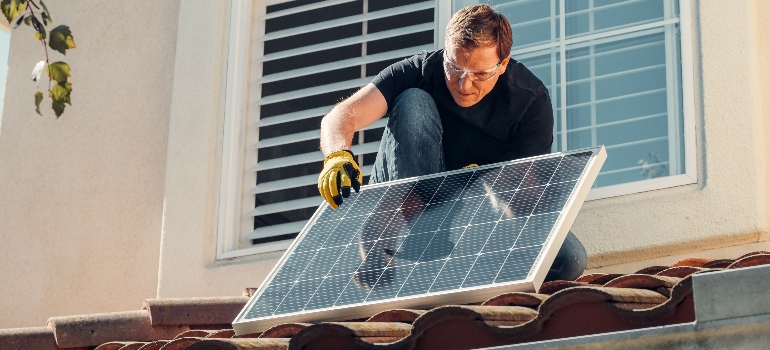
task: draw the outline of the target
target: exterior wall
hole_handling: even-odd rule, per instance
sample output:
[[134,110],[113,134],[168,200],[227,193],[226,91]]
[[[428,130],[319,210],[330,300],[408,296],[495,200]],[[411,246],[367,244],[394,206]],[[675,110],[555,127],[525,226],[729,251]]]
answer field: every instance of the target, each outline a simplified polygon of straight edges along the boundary
[[[40,44],[32,38],[33,30],[23,25],[12,35],[6,95],[0,139],[0,286],[0,328],[35,326],[44,326],[50,316],[139,309],[142,299],[154,297],[156,293],[168,128],[179,3],[175,1],[46,1],[56,24],[65,23],[71,27],[78,46],[63,58],[72,66],[73,103],[57,121],[50,108],[50,99],[41,106],[43,117],[35,114],[32,97],[36,87],[29,77],[32,68],[44,55]],[[52,61],[62,56],[50,50]]]
[[179,24],[168,148],[161,258],[158,285],[158,297],[230,296],[241,294],[245,288],[258,286],[281,256],[281,251],[227,260],[216,260],[217,235],[222,145],[229,33],[230,3],[205,0],[187,0],[180,4]]
[[764,0],[731,1],[695,1],[693,15],[694,35],[693,40],[697,136],[699,173],[698,184],[589,202],[585,204],[572,229],[585,242],[591,256],[590,263],[593,267],[767,240],[770,228],[767,223],[769,178],[767,169],[768,149],[767,136],[770,110],[761,97],[769,78],[766,58],[760,54],[767,48],[767,30],[770,20],[765,11],[757,11],[767,7]]
[[[767,216],[770,209],[770,172],[769,168],[770,103],[761,96],[768,96],[770,77],[767,63],[770,27],[767,2],[763,0],[693,0],[693,62],[683,65],[691,68],[695,77],[695,104],[698,174],[697,184],[586,202],[572,229],[588,248],[590,268],[765,241],[770,233]],[[170,129],[163,234],[158,293],[160,297],[232,295],[245,287],[257,287],[279,258],[280,252],[219,261],[215,260],[225,82],[229,10],[223,5],[200,0],[182,2]]]

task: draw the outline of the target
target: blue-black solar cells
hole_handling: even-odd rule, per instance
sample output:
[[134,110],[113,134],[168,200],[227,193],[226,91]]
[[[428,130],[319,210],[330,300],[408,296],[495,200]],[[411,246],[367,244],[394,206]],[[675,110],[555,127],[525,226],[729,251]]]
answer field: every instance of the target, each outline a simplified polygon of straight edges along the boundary
[[309,300],[323,281],[323,278],[316,278],[318,279],[306,280],[302,280],[294,284],[289,292],[275,311],[276,314],[284,314],[302,311]]
[[546,186],[540,186],[518,190],[517,190],[503,212],[501,220],[509,219],[528,216],[532,213]]
[[408,277],[412,269],[415,265],[411,264],[407,265],[386,268],[371,291],[367,296],[366,301],[371,301],[387,299],[395,297]]
[[541,250],[542,246],[534,246],[525,248],[512,250],[509,254],[502,266],[495,279],[494,283],[501,283],[519,280],[526,278],[533,266],[535,261]]
[[479,253],[495,227],[496,223],[492,222],[478,225],[468,226],[456,242],[454,249],[450,255],[451,258],[472,255]]
[[306,310],[311,310],[324,308],[333,306],[335,302],[346,286],[348,282],[352,279],[352,274],[347,274],[343,275],[339,275],[326,278],[321,284],[305,307]]
[[[317,249],[320,247],[331,247],[344,245],[348,243],[356,237],[357,237],[360,228],[367,218],[367,216],[357,216],[344,219],[338,223],[331,233],[321,245],[317,246],[306,245],[303,249]],[[328,221],[330,222],[317,223],[316,225],[323,225],[334,221]],[[314,240],[312,241],[316,242],[318,241]]]
[[246,314],[246,319],[351,305],[367,302],[522,280],[527,277],[593,153],[592,151],[562,156],[548,157],[486,169],[466,171],[449,175],[366,188],[359,193],[352,193],[336,211],[326,205],[295,247],[285,258],[281,266]]
[[513,245],[527,221],[526,217],[522,218],[512,219],[498,222],[482,249],[482,253],[487,253],[510,249]]
[[476,224],[488,222],[493,222],[499,220],[507,208],[507,205],[515,193],[515,191],[508,191],[510,192],[496,193],[491,193],[486,196],[480,206],[473,218],[470,224]]
[[449,256],[454,248],[455,243],[451,241],[451,236],[453,236],[453,231],[458,229],[444,229],[436,232],[428,246],[419,259],[420,262],[425,262],[439,260],[443,259]]
[[436,191],[444,180],[444,177],[433,177],[435,178],[423,179],[418,181],[402,204],[402,208],[406,208],[416,206],[422,206],[428,203],[434,195]]
[[497,193],[511,191],[519,188],[522,180],[532,165],[532,162],[526,162],[522,163],[519,163],[507,165],[503,167],[500,174],[495,181],[492,187],[492,192]]
[[357,242],[346,246],[344,251],[341,254],[339,258],[331,269],[329,275],[351,274],[357,270],[364,260],[364,258],[368,252],[367,250],[362,251],[362,246]]
[[466,288],[469,287],[491,284],[493,283],[501,267],[510,251],[507,250],[479,255],[461,286]]
[[346,213],[346,217],[361,215],[366,215],[372,212],[372,210],[379,202],[389,187],[376,187],[365,191],[361,191]]
[[[460,227],[468,225],[476,213],[480,205],[485,198],[485,196],[475,196],[477,197],[464,198],[460,200],[454,201],[454,203],[451,210],[446,217],[440,228]],[[450,202],[445,202],[441,204],[452,203]]]
[[502,168],[498,167],[499,168],[492,168],[484,169],[474,172],[461,195],[462,198],[484,195],[490,191]]
[[395,260],[394,264],[398,266],[412,264],[418,261],[430,243],[435,233],[433,232],[423,232],[425,233],[413,234],[402,237],[401,242],[394,255]]
[[[393,216],[399,213],[396,211],[387,211],[385,212],[375,212],[367,217],[363,225],[358,232],[357,236],[359,241],[363,241],[376,240],[382,236],[385,229],[393,218]],[[383,235],[387,237],[389,235]]]
[[246,318],[251,318],[249,319],[272,315],[275,310],[281,303],[293,285],[293,283],[285,284],[272,284],[272,282],[260,296],[258,302],[253,305],[247,313]]
[[295,251],[304,251],[315,250],[321,247],[326,240],[340,222],[338,219],[333,221],[328,221],[318,222],[310,228],[304,239],[301,241],[295,249]]
[[592,154],[592,152],[584,152],[581,153],[566,155],[561,162],[555,172],[550,182],[555,183],[566,181],[573,181],[578,179],[583,172],[586,165]]
[[549,184],[541,197],[532,213],[534,215],[553,212],[561,210],[569,197],[576,183],[575,181],[571,181],[554,184]]
[[437,292],[447,290],[455,289],[459,288],[473,264],[477,256],[466,256],[448,260],[441,271],[436,278],[429,290],[429,292]]
[[306,251],[300,252],[294,251],[289,255],[287,260],[275,276],[271,282],[276,284],[292,282],[298,280],[299,276],[303,273],[307,266],[314,257],[317,251]]
[[455,203],[454,201],[450,201],[434,204],[430,204],[425,207],[411,230],[412,233],[424,232],[437,230],[441,225]]
[[373,210],[374,213],[398,209],[406,199],[416,182],[412,181],[412,182],[401,183],[389,186],[383,198]]
[[299,278],[299,280],[309,279],[322,277],[327,275],[327,274],[341,255],[345,247],[343,246],[336,247],[332,247],[327,249],[322,249],[318,251]]
[[413,269],[397,295],[399,297],[410,296],[415,295],[424,294],[428,291],[436,277],[446,261],[447,260],[442,259],[440,260],[422,263],[417,264]]
[[514,248],[524,247],[536,245],[542,245],[552,229],[560,213],[554,213],[544,214],[530,217],[517,239],[515,243]]
[[471,177],[473,173],[467,172],[457,173],[447,176],[432,198],[430,203],[435,203],[454,200],[460,196],[464,189],[468,181]]

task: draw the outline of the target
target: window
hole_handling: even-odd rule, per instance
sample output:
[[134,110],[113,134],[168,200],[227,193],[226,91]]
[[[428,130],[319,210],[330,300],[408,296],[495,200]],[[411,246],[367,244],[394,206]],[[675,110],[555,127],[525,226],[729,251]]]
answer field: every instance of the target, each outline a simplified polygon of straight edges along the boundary
[[4,103],[5,89],[8,65],[8,60],[10,44],[10,30],[4,26],[0,26],[0,124],[2,121],[2,114]]
[[[694,182],[694,173],[691,119],[683,90],[692,86],[683,83],[684,59],[681,35],[689,26],[681,26],[679,0],[494,0],[488,2],[511,21],[514,39],[512,57],[522,62],[545,83],[551,94],[555,120],[553,151],[564,151],[605,144],[608,157],[595,183],[589,198],[599,198]],[[452,3],[452,12],[480,1],[457,0]]]
[[[223,185],[223,193],[230,193],[221,198],[220,213],[228,216],[220,224],[219,258],[237,256],[236,250],[253,253],[287,248],[322,201],[317,190],[317,177],[323,166],[323,154],[318,150],[320,120],[337,103],[371,81],[376,74],[387,66],[422,50],[436,49],[435,0],[346,0],[248,1],[233,1],[234,6],[231,27],[247,28],[242,14],[250,9],[253,13],[251,33],[244,29],[231,31],[231,42],[244,41],[231,45],[231,50],[241,50],[250,43],[248,63],[238,63],[234,56],[246,56],[246,52],[230,53],[231,68],[229,85],[235,95],[249,95],[233,104],[247,109],[231,111],[227,125],[239,136],[235,115],[245,115],[243,136],[246,141],[243,165],[251,170],[243,176],[243,191],[248,192],[241,206],[252,209],[245,214],[252,222],[237,224],[239,210],[226,208],[229,201],[237,201],[237,185]],[[363,170],[365,184],[378,149],[380,138],[387,120],[383,119],[355,134],[352,148]],[[225,173],[236,174],[238,159],[224,163],[223,179],[233,184],[239,182]],[[239,69],[250,77],[247,83],[236,73]],[[243,149],[233,137],[232,149]],[[240,224],[240,234],[228,233],[236,231]],[[233,157],[226,150],[225,157]]]
[[[220,214],[218,258],[286,249],[322,201],[315,188],[323,157],[318,148],[320,119],[339,101],[371,81],[379,71],[394,62],[421,51],[443,47],[443,31],[453,12],[478,0],[325,0],[267,1],[233,0],[231,23]],[[689,62],[689,45],[680,45],[688,26],[680,26],[689,12],[675,0],[495,0],[489,2],[511,20],[514,36],[513,57],[528,66],[549,88],[555,112],[554,151],[571,150],[605,144],[609,156],[588,198],[601,198],[694,182],[693,130],[688,100],[690,84],[682,62]],[[356,134],[353,147],[367,181],[385,123],[385,118]]]

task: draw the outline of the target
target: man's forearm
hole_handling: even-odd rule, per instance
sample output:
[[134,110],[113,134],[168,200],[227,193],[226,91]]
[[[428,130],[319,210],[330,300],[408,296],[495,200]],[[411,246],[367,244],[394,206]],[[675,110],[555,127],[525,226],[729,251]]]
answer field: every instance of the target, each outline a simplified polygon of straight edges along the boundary
[[321,125],[320,146],[322,152],[326,155],[337,150],[344,149],[349,150],[352,143],[352,138],[355,132],[355,125],[351,111],[352,110],[343,103],[335,106],[333,110],[322,119]]
[[370,83],[361,89],[352,96],[334,107],[331,112],[322,119],[321,126],[321,130],[320,145],[322,152],[326,155],[337,150],[344,149],[349,150],[351,146],[353,136],[357,130],[364,128],[382,117],[387,112],[387,104],[384,97],[376,87]]

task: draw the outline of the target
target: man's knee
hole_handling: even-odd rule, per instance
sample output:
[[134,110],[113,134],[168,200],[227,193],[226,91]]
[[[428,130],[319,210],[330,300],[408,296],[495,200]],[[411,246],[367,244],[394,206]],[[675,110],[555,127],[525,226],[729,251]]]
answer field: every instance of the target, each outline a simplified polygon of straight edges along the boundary
[[430,129],[442,132],[442,127],[438,110],[432,96],[423,90],[415,88],[411,88],[406,90],[395,99],[393,108],[389,116],[391,119],[389,125],[391,128],[396,127],[396,123],[410,131]]

